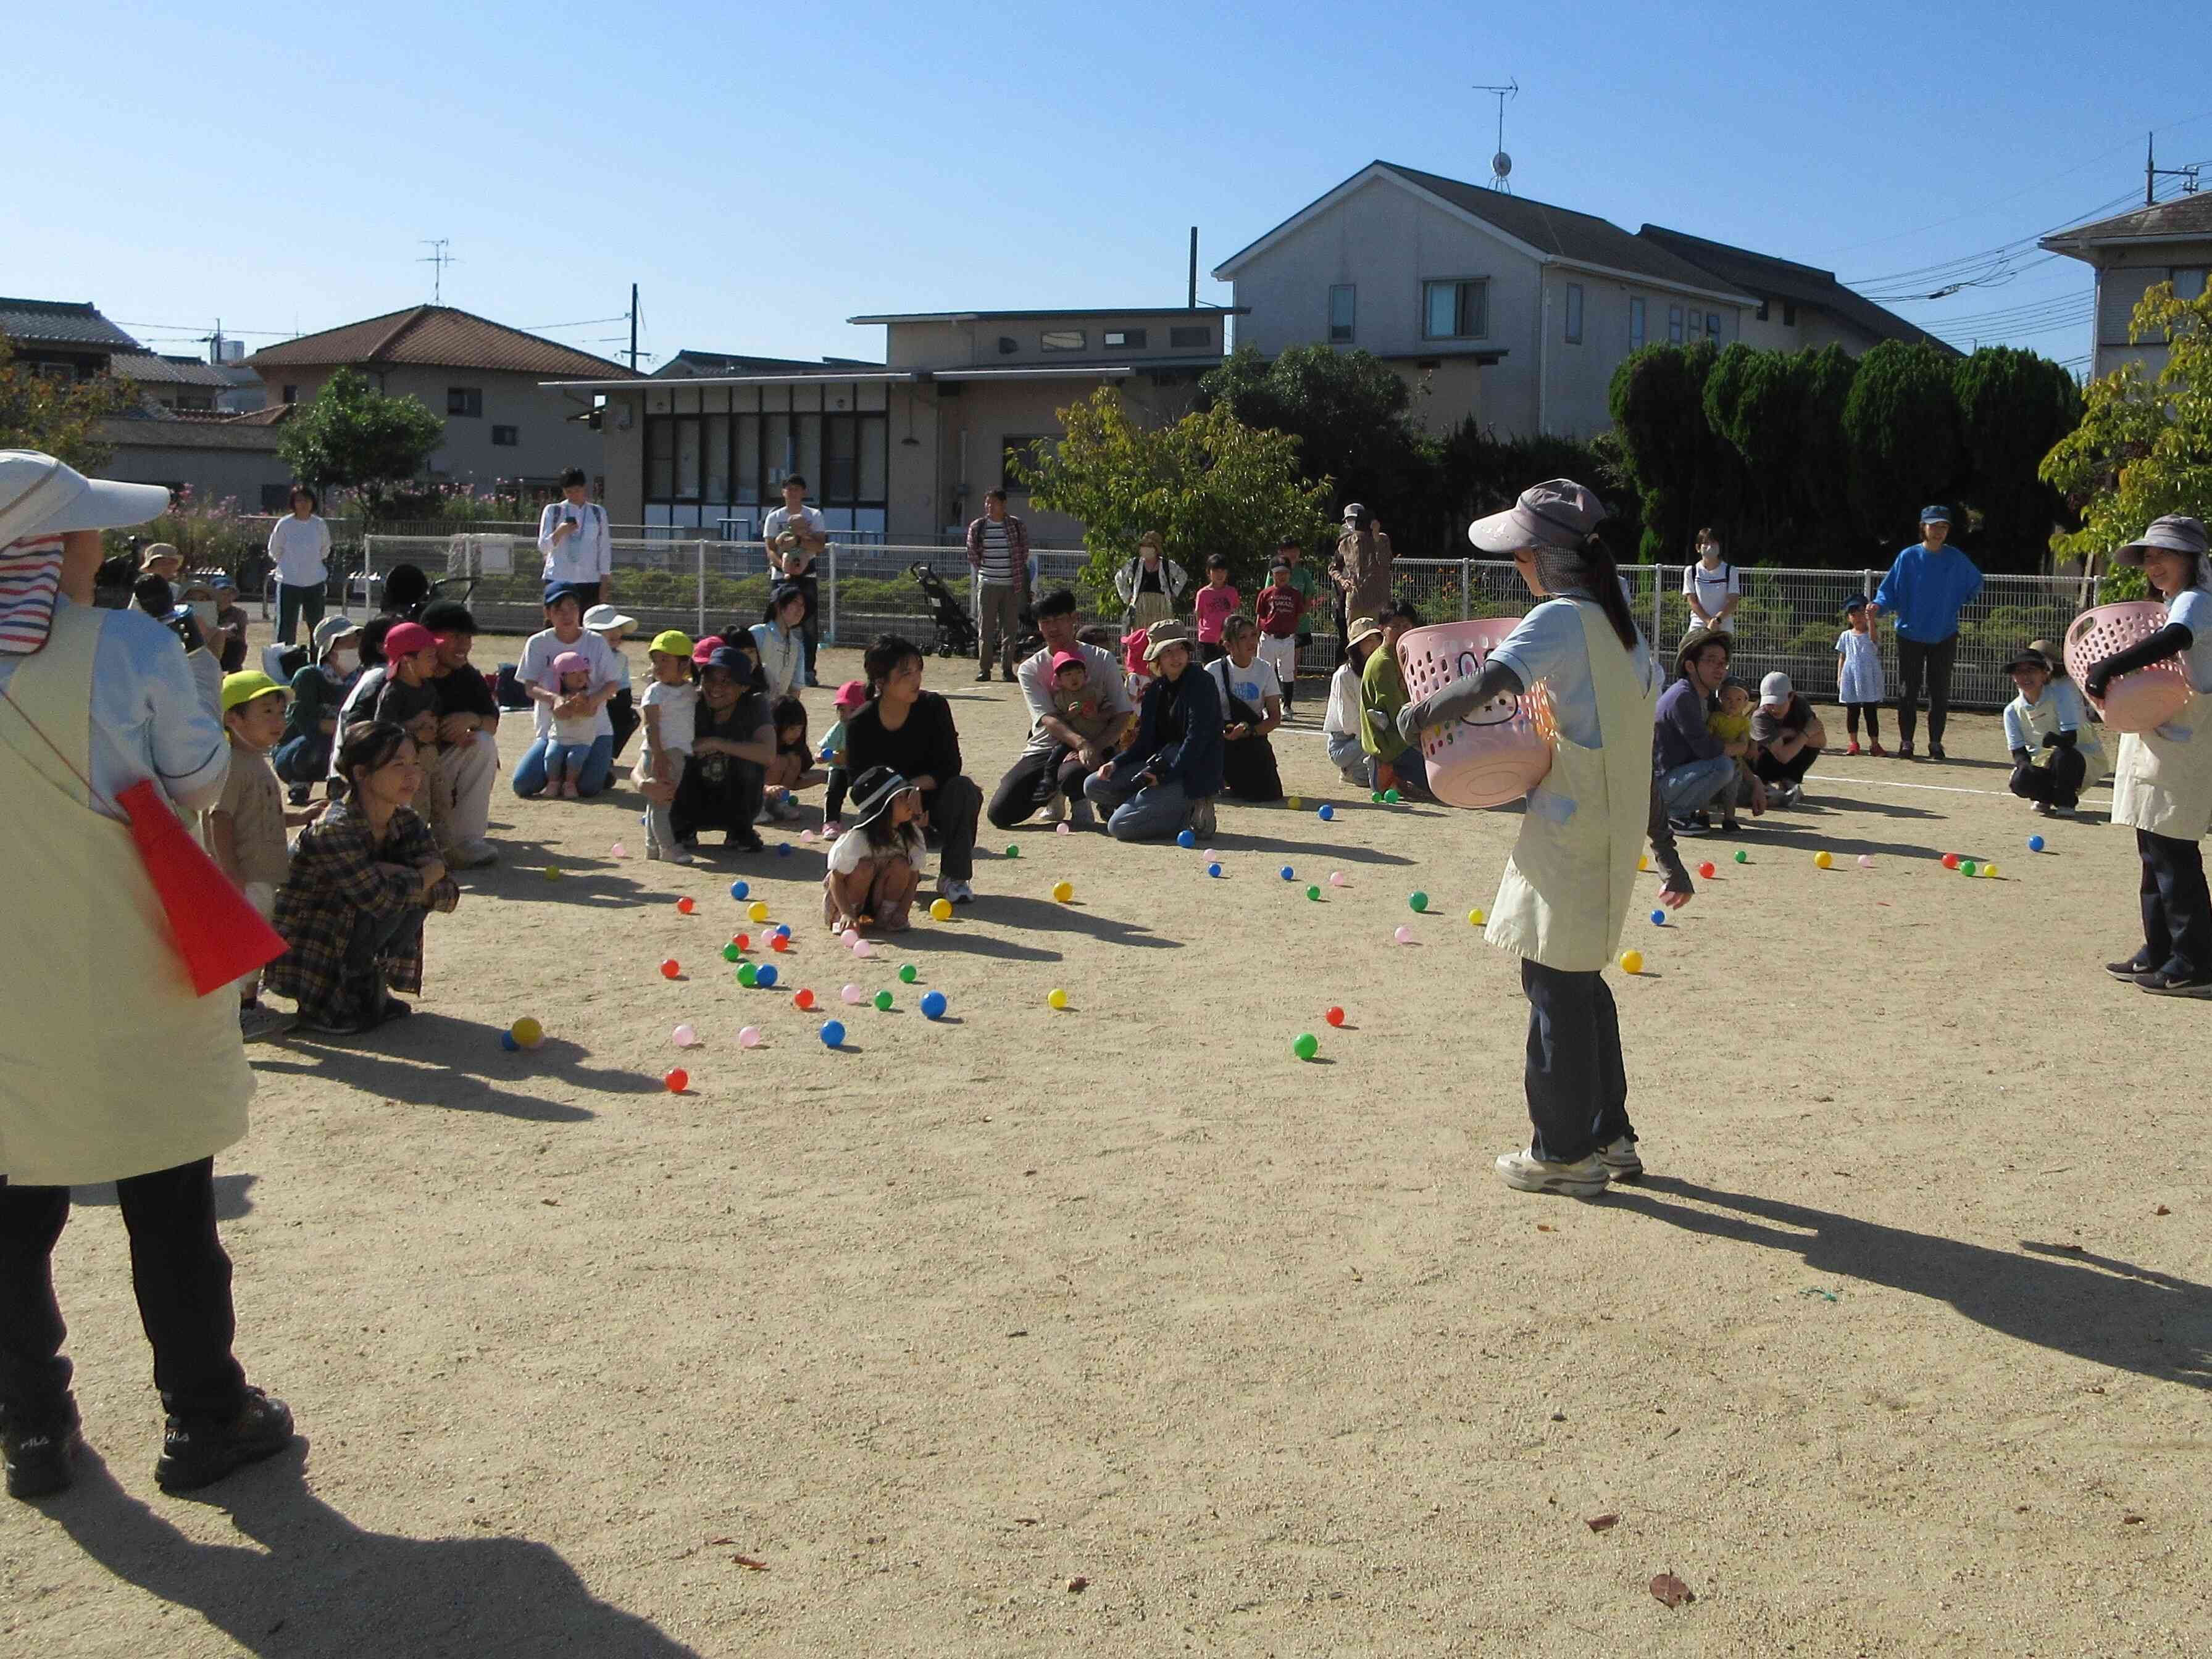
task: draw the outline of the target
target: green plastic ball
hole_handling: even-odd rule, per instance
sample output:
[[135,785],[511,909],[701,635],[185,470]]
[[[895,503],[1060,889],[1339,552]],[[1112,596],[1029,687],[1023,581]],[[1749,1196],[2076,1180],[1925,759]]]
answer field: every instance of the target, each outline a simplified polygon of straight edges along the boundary
[[1972,877],[1978,874],[1978,867],[1976,862],[1972,860],[1965,860],[1960,863],[1960,871],[1964,876]]
[[741,985],[750,989],[757,984],[757,970],[755,965],[750,962],[740,964],[737,971],[737,979]]
[[1429,896],[1425,891],[1416,890],[1409,895],[1408,901],[1411,909],[1417,913],[1425,913],[1429,904]]
[[1734,856],[1735,862],[1740,864],[1747,864],[1748,861],[1747,851],[1741,850],[1738,850]]
[[880,1011],[888,1011],[892,1008],[894,1000],[892,994],[887,990],[878,991],[873,999],[874,1006]]
[[1370,795],[1370,803],[1381,804],[1384,799],[1382,790],[1371,790]]
[[1306,890],[1306,897],[1311,901],[1318,901],[1321,897],[1321,888],[1316,885],[1309,885]]
[[1018,859],[1020,855],[1018,844],[1009,844],[1006,850],[1006,857],[1011,859]]
[[1313,1032],[1300,1033],[1294,1040],[1293,1050],[1295,1057],[1301,1061],[1311,1061],[1318,1051],[1318,1039]]
[[1383,791],[1382,798],[1386,804],[1400,804],[1403,798],[1400,790],[1394,787]]
[[726,961],[734,963],[740,960],[743,954],[733,942],[725,944],[720,954]]
[[909,963],[902,966],[898,971],[898,978],[903,983],[910,984],[915,983],[918,978],[918,969],[915,965]]

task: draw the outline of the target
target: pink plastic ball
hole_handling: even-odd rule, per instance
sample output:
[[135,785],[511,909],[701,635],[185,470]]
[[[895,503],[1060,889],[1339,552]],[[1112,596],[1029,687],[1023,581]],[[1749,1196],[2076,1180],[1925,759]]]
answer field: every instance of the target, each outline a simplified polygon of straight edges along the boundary
[[1328,885],[1333,887],[1341,887],[1345,883],[1345,878],[1341,872],[1333,872],[1328,876]]
[[1871,870],[1874,867],[1874,862],[1870,856],[1861,855],[1856,861],[1858,867],[1863,870]]
[[1063,820],[1055,826],[1055,833],[1061,835],[1066,835],[1071,833],[1071,826],[1069,823]]
[[1410,944],[1413,938],[1413,931],[1409,926],[1401,925],[1395,931],[1394,937],[1396,942],[1401,945]]
[[841,996],[846,1004],[857,1006],[864,999],[864,992],[859,985],[853,984],[846,984],[842,990]]
[[856,929],[848,928],[840,934],[841,942],[849,948],[860,942],[860,936]]
[[810,828],[801,831],[799,838],[800,841],[805,844],[811,844],[816,839],[815,832]]
[[762,1042],[762,1034],[757,1027],[748,1026],[742,1028],[738,1035],[742,1047],[749,1049],[757,1046]]
[[864,960],[872,958],[874,953],[872,943],[864,939],[856,942],[853,947],[853,952],[856,958]]
[[693,1045],[697,1040],[696,1029],[689,1024],[678,1024],[672,1031],[672,1039],[678,1048],[687,1048]]

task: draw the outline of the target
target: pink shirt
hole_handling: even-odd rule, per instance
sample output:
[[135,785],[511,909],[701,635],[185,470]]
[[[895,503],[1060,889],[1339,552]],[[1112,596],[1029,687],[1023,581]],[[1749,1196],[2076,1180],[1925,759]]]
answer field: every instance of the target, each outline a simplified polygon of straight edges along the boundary
[[1225,584],[1218,587],[1209,584],[1200,588],[1194,599],[1197,640],[1202,644],[1220,644],[1225,621],[1239,609],[1242,596],[1234,586]]

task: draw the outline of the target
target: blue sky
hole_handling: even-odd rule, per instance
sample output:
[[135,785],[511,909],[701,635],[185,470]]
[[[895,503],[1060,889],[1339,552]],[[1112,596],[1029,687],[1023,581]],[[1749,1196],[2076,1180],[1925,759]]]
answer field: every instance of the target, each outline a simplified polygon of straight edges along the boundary
[[[1480,9],[1418,1],[1383,9],[1287,0],[1236,15],[1157,3],[1004,8],[851,0],[834,8],[541,4],[115,5],[93,1],[11,19],[13,61],[57,66],[0,106],[0,142],[17,163],[6,190],[0,292],[93,301],[159,348],[182,352],[217,318],[256,345],[428,300],[425,237],[451,238],[447,302],[611,354],[632,280],[642,284],[643,344],[794,355],[879,355],[883,335],[842,319],[881,311],[1181,303],[1188,227],[1199,225],[1206,269],[1376,157],[1480,181],[1494,144],[1494,102],[1471,86],[1518,78],[1505,130],[1518,191],[1637,226],[1653,221],[1828,268],[1882,294],[1920,286],[1908,272],[2011,242],[2141,191],[2144,132],[2159,128],[2161,165],[2212,160],[2212,82],[2171,72],[2202,32],[2202,6],[2153,0],[2107,33],[2077,4],[1722,9],[1649,3]],[[1895,308],[1926,326],[2075,358],[2088,349],[2087,268],[2028,254],[2009,281]]]

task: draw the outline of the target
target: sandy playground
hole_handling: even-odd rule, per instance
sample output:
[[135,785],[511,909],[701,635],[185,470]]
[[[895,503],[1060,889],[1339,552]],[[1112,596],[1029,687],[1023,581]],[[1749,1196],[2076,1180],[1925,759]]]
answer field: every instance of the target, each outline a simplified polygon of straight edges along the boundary
[[[680,869],[641,862],[635,804],[494,802],[502,865],[467,876],[459,912],[432,920],[419,1013],[366,1043],[263,1045],[252,1135],[218,1163],[248,1371],[295,1408],[305,1446],[184,1500],[152,1486],[160,1425],[111,1192],[88,1191],[56,1257],[92,1455],[59,1499],[0,1507],[0,1654],[98,1656],[939,1654],[2212,1654],[2205,1476],[2212,1445],[2212,1186],[2203,1161],[2206,1013],[2108,981],[2099,964],[2136,942],[2132,837],[2102,822],[2038,824],[2009,796],[1996,721],[1955,719],[1948,763],[1824,760],[1804,808],[1687,848],[1721,872],[1665,929],[1631,917],[1644,974],[1615,977],[1649,1180],[1588,1203],[1509,1193],[1489,1164],[1524,1135],[1517,974],[1465,919],[1491,899],[1516,818],[1371,805],[1334,783],[1316,736],[1322,686],[1277,744],[1304,809],[1223,808],[1217,881],[1196,852],[987,827],[975,907],[856,961],[819,927],[820,845]],[[1016,691],[932,659],[987,793],[1026,728]],[[742,928],[781,970],[776,990],[740,990],[719,951]],[[741,875],[796,939],[769,955],[726,889]],[[834,1053],[790,1000],[807,985],[851,1028]],[[526,1014],[547,1030],[534,1052],[504,1052],[499,1033]],[[1944,871],[1947,850],[1999,860],[1994,881]],[[893,1012],[839,1005],[845,983],[894,992]],[[1670,1610],[1649,1586],[1671,1571],[1695,1598]]]

